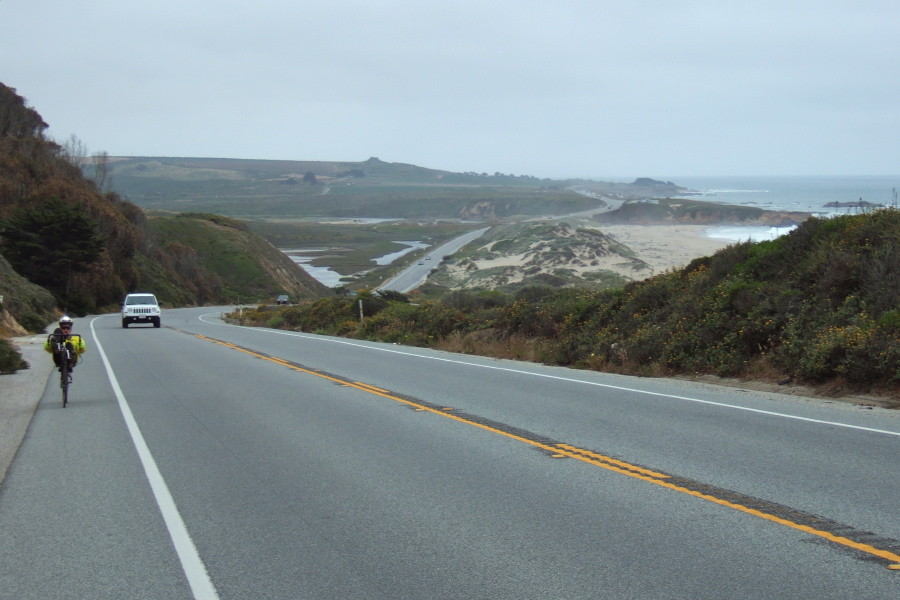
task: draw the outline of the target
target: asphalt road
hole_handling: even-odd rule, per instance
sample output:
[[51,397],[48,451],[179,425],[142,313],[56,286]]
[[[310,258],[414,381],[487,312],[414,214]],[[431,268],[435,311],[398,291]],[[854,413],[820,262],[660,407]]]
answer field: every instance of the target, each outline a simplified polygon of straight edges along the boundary
[[378,287],[379,290],[391,290],[405,293],[414,289],[423,283],[432,269],[442,260],[444,256],[451,255],[468,243],[484,234],[489,228],[485,228],[468,233],[429,251],[421,260],[411,265],[395,276]]
[[900,524],[895,507],[900,494],[900,419],[890,412],[682,382],[631,378],[282,331],[233,327],[220,322],[221,309],[166,310],[162,329],[120,326],[117,314],[77,322],[89,345],[84,364],[78,367],[69,407],[63,410],[51,379],[0,491],[0,598],[477,598],[494,599],[563,598],[896,598],[900,592]]

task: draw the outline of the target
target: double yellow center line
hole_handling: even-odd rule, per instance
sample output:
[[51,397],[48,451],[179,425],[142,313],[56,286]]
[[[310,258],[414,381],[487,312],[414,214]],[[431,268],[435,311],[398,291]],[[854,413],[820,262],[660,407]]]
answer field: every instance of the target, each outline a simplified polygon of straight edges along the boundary
[[312,370],[293,362],[252,351],[233,344],[196,334],[201,339],[222,345],[279,365],[410,406],[418,411],[426,411],[534,446],[555,458],[569,458],[693,496],[825,539],[833,543],[856,550],[876,559],[892,570],[900,570],[900,541],[857,530],[849,526],[812,514],[722,488],[705,484],[686,478],[668,474],[630,463],[590,450],[559,442],[534,433],[448,407],[437,405],[360,382],[355,382],[318,370]]

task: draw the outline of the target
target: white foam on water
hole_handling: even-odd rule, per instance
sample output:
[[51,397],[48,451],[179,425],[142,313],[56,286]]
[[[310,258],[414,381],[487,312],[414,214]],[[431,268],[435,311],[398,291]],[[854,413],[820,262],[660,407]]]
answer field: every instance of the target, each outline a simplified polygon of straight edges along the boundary
[[734,243],[750,241],[757,242],[762,241],[773,240],[794,230],[797,226],[780,227],[758,226],[722,226],[718,227],[711,227],[703,231],[704,235],[709,238]]

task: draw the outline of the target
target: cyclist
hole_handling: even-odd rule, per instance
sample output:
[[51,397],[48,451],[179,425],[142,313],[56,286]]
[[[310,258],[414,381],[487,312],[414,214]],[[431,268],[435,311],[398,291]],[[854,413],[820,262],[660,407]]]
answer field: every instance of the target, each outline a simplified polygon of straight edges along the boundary
[[58,369],[61,370],[61,362],[62,358],[60,353],[56,351],[56,345],[52,342],[63,337],[66,341],[66,345],[69,350],[70,355],[69,364],[69,372],[71,373],[77,363],[78,357],[86,351],[86,347],[82,337],[72,335],[73,320],[67,316],[60,317],[59,326],[47,339],[44,344],[45,351],[52,354],[54,362]]

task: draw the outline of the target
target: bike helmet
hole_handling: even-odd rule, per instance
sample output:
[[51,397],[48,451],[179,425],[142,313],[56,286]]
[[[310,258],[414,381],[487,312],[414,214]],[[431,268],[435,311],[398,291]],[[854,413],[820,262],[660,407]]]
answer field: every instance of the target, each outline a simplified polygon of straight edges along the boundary
[[67,326],[71,327],[73,324],[73,322],[71,318],[67,316],[62,316],[59,321],[59,325],[60,327]]

